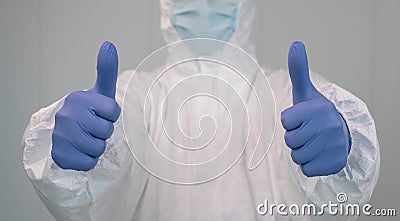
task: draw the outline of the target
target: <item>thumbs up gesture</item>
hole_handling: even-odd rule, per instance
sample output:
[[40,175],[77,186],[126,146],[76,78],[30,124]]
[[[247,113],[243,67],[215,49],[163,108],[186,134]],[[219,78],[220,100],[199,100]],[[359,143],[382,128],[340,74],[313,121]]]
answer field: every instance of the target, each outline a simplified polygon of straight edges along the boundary
[[286,131],[284,137],[286,144],[291,150],[291,156],[293,161],[299,165],[303,174],[309,177],[316,176],[324,176],[337,173],[346,166],[348,153],[350,148],[350,135],[346,124],[342,117],[338,112],[334,104],[322,95],[314,86],[310,79],[309,74],[308,62],[305,47],[302,42],[294,42],[291,46],[289,51],[288,62],[289,72],[292,84],[293,106],[287,109],[281,113],[281,122]]
[[104,153],[106,146],[106,140],[112,135],[114,128],[113,123],[116,122],[120,114],[120,108],[115,99],[116,83],[118,72],[118,58],[115,46],[109,42],[104,42],[99,51],[97,63],[97,79],[93,88],[87,91],[76,91],[69,94],[65,99],[63,106],[55,115],[55,124],[52,136],[52,147],[51,154],[54,161],[58,166],[64,169],[71,169],[81,171],[87,171],[95,167],[100,156]]

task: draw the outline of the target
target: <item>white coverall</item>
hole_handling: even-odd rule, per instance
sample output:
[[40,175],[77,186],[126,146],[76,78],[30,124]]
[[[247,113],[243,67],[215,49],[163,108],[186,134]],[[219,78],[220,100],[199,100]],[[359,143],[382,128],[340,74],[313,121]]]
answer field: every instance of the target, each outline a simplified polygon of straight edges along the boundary
[[[355,220],[353,216],[282,216],[275,214],[262,216],[257,213],[257,206],[266,199],[271,203],[287,205],[309,203],[321,205],[330,201],[336,202],[336,195],[341,192],[347,193],[349,203],[365,203],[369,201],[379,174],[379,149],[374,122],[365,104],[359,99],[347,91],[315,74],[311,75],[314,85],[334,104],[347,123],[351,136],[352,144],[346,167],[337,174],[323,177],[305,177],[290,156],[290,149],[286,147],[284,140],[284,130],[279,121],[281,112],[292,105],[291,85],[289,75],[285,69],[275,72],[265,71],[271,84],[275,96],[277,112],[276,118],[278,122],[274,138],[268,155],[254,171],[247,170],[248,159],[243,158],[224,175],[210,182],[198,185],[181,186],[162,181],[147,173],[135,160],[129,151],[123,132],[121,118],[116,122],[113,135],[107,142],[107,149],[95,168],[88,172],[83,172],[60,169],[51,158],[52,136],[55,114],[64,105],[62,99],[47,107],[41,109],[33,115],[23,137],[23,163],[27,174],[37,193],[53,216],[58,220],[140,220],[147,221],[166,220],[170,221],[187,220],[197,221],[204,220],[254,221],[259,220]],[[254,41],[252,33],[252,25],[255,12],[255,0],[240,0],[238,15],[240,23],[229,41],[254,56]],[[170,43],[180,39],[170,22],[170,0],[161,0],[161,29],[166,42]],[[121,105],[131,71],[127,71],[120,74],[118,78],[116,100]]]

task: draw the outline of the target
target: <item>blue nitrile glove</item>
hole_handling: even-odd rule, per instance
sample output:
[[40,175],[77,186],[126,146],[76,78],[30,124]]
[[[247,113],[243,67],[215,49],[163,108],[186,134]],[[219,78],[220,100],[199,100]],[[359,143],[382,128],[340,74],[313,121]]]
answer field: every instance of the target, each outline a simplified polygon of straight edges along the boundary
[[104,42],[99,51],[97,62],[97,79],[93,88],[87,91],[76,91],[71,93],[67,96],[61,109],[56,113],[54,130],[52,136],[52,149],[51,154],[54,161],[58,166],[64,169],[71,169],[81,171],[88,171],[95,167],[100,156],[104,153],[106,146],[106,140],[112,135],[114,128],[113,124],[119,118],[120,112],[120,108],[115,99],[116,83],[118,72],[118,58],[115,46],[109,42]]
[[303,174],[309,177],[316,176],[323,176],[337,173],[346,166],[348,154],[350,149],[350,135],[346,124],[342,117],[338,112],[334,104],[325,97],[315,88],[310,79],[309,74],[308,62],[305,47],[302,42],[294,42],[289,49],[288,62],[289,72],[292,84],[293,106],[287,109],[281,113],[281,121],[283,126],[286,130],[284,138],[288,147],[292,149],[291,154],[292,160],[301,167]]

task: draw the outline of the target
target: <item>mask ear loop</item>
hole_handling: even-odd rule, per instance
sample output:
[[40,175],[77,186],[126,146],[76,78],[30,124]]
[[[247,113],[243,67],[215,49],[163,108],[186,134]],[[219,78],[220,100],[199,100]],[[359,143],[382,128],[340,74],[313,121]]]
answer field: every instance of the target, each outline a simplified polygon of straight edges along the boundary
[[179,36],[179,39],[181,39],[174,24],[175,24],[176,20],[175,15],[175,11],[177,7],[177,0],[171,0],[170,4],[169,15],[169,21],[174,33],[174,35],[175,35]]
[[[242,2],[238,2],[237,5],[235,18],[234,22],[233,26],[234,24],[234,32],[235,32],[240,23],[239,22],[239,17],[240,19],[239,13],[240,7],[241,9]],[[240,0],[236,0],[238,1]]]
[[171,5],[170,13],[169,18],[171,25],[171,26],[175,27],[174,26],[176,19],[175,21],[175,17],[174,14],[175,16],[174,10],[175,10],[173,6]]

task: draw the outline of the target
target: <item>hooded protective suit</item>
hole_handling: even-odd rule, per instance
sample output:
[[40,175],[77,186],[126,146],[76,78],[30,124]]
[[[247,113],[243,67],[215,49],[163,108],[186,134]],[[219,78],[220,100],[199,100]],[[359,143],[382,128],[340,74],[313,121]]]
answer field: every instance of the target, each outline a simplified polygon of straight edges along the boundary
[[[116,122],[114,133],[107,142],[107,148],[94,169],[88,172],[64,170],[57,166],[51,157],[52,137],[55,114],[63,106],[64,98],[45,108],[41,109],[33,115],[23,137],[23,161],[26,172],[37,193],[51,213],[58,220],[239,220],[355,220],[350,216],[283,216],[275,214],[262,216],[257,213],[257,206],[266,200],[270,203],[291,205],[296,204],[313,203],[318,206],[332,201],[334,204],[338,193],[346,193],[349,203],[366,203],[370,198],[379,175],[379,149],[374,122],[364,103],[353,95],[336,85],[325,80],[318,75],[312,74],[312,80],[320,92],[334,104],[345,120],[351,134],[352,144],[346,167],[335,175],[319,177],[306,177],[292,160],[284,141],[284,128],[278,123],[272,144],[266,159],[253,171],[248,170],[248,158],[244,157],[223,176],[204,184],[184,186],[165,182],[147,173],[137,162],[130,153],[124,134],[121,119]],[[229,42],[243,49],[254,57],[254,43],[251,29],[255,11],[255,0],[239,0],[237,27],[231,37]],[[280,119],[279,113],[292,105],[291,86],[288,71],[282,71],[266,72],[275,97],[277,113],[276,119]],[[171,22],[171,0],[161,0],[161,27],[164,38],[168,43],[181,40]],[[126,86],[133,71],[125,71],[118,78],[116,98],[118,103],[122,104]],[[192,71],[190,66],[182,66],[181,73]],[[157,128],[152,128],[153,133],[157,133]],[[145,81],[146,74],[142,73],[142,77]],[[207,108],[199,106],[198,109]],[[198,68],[210,68],[206,66]]]

